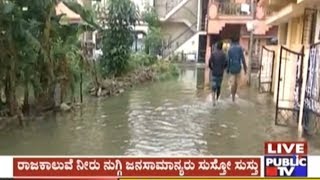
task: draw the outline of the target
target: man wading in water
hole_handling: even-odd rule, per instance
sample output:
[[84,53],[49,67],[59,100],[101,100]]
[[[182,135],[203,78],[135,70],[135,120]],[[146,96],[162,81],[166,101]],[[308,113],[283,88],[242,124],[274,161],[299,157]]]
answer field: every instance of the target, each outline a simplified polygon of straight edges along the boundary
[[239,44],[239,38],[235,37],[233,38],[232,39],[232,43],[230,48],[228,52],[228,68],[227,72],[231,74],[231,89],[232,101],[235,102],[235,98],[237,91],[241,75],[241,70],[242,68],[241,63],[243,66],[243,68],[246,75],[247,69],[247,68],[243,51],[242,47]]
[[218,100],[220,96],[221,90],[221,86],[223,78],[224,71],[227,66],[227,59],[225,54],[222,50],[223,44],[222,42],[219,42],[217,45],[216,49],[212,54],[209,60],[209,67],[211,71],[212,75],[212,97],[213,105],[216,105],[216,100]]

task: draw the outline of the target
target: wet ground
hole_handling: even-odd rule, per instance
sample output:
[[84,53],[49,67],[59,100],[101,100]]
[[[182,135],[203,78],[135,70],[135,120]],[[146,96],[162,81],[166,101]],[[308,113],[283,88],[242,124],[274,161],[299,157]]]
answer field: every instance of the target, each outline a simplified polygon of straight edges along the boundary
[[[0,154],[5,155],[17,154],[22,155],[132,155],[160,155],[164,156],[183,155],[261,155],[263,151],[263,143],[268,140],[297,140],[296,129],[274,126],[274,105],[270,96],[265,94],[258,94],[254,87],[240,90],[238,102],[233,103],[230,98],[226,80],[223,87],[222,98],[216,107],[213,107],[209,97],[210,92],[203,89],[204,77],[204,70],[200,68],[190,67],[182,70],[180,79],[165,82],[151,83],[131,90],[118,97],[103,99],[88,98],[84,107],[76,112],[68,114],[60,114],[34,121],[24,128],[0,132]],[[315,138],[310,140],[310,150],[312,154],[320,154],[320,143]]]

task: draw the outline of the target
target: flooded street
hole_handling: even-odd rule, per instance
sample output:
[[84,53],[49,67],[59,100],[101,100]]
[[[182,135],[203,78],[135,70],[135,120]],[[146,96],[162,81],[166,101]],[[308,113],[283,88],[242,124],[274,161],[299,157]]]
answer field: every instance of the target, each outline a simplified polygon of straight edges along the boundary
[[[164,82],[150,83],[131,90],[118,97],[113,97],[105,99],[87,98],[84,108],[69,114],[58,114],[54,117],[48,117],[31,122],[26,128],[0,132],[0,154],[5,155],[17,154],[22,155],[139,155],[160,155],[165,156],[182,155],[261,155],[263,151],[263,143],[268,140],[297,140],[295,129],[274,126],[274,106],[271,95],[259,94],[255,88],[243,89],[239,92],[239,100],[234,104],[231,100],[226,79],[223,86],[222,97],[217,107],[213,107],[209,95],[211,91],[203,89],[204,77],[204,69],[193,67],[183,69],[179,79]],[[310,139],[310,148],[311,154],[319,154],[320,144],[317,140]]]

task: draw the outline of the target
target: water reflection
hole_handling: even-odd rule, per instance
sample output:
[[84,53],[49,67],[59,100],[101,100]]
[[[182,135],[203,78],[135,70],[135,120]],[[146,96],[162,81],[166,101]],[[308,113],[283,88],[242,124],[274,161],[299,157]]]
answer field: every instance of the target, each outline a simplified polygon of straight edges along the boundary
[[[242,89],[239,93],[239,98],[236,104],[231,101],[227,86],[227,81],[223,82],[222,98],[217,107],[212,107],[209,90],[204,90],[203,84],[208,83],[208,71],[202,68],[190,67],[182,70],[181,77],[177,80],[149,84],[131,90],[118,97],[104,99],[86,98],[86,106],[73,113],[47,117],[30,122],[26,128],[0,132],[0,154],[43,155],[72,154],[85,155],[89,154],[98,155],[161,155],[165,156],[178,155],[203,155],[220,154],[229,155],[250,154],[254,155],[261,154],[263,149],[263,142],[267,140],[296,140],[295,130],[287,128],[274,127],[274,109],[272,99],[267,95],[257,94],[255,89]],[[310,140],[312,154],[319,154],[320,144],[315,140]]]

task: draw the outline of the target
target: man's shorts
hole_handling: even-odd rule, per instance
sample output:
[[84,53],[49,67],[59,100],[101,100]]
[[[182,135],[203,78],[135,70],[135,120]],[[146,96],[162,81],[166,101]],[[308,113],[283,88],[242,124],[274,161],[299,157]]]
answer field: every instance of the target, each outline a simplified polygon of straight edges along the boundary
[[215,91],[219,88],[221,88],[222,80],[223,80],[223,76],[213,76],[212,79],[212,90]]
[[241,78],[241,73],[237,73],[239,74],[230,74],[230,78],[229,83],[230,81],[231,86],[236,84],[239,85]]

